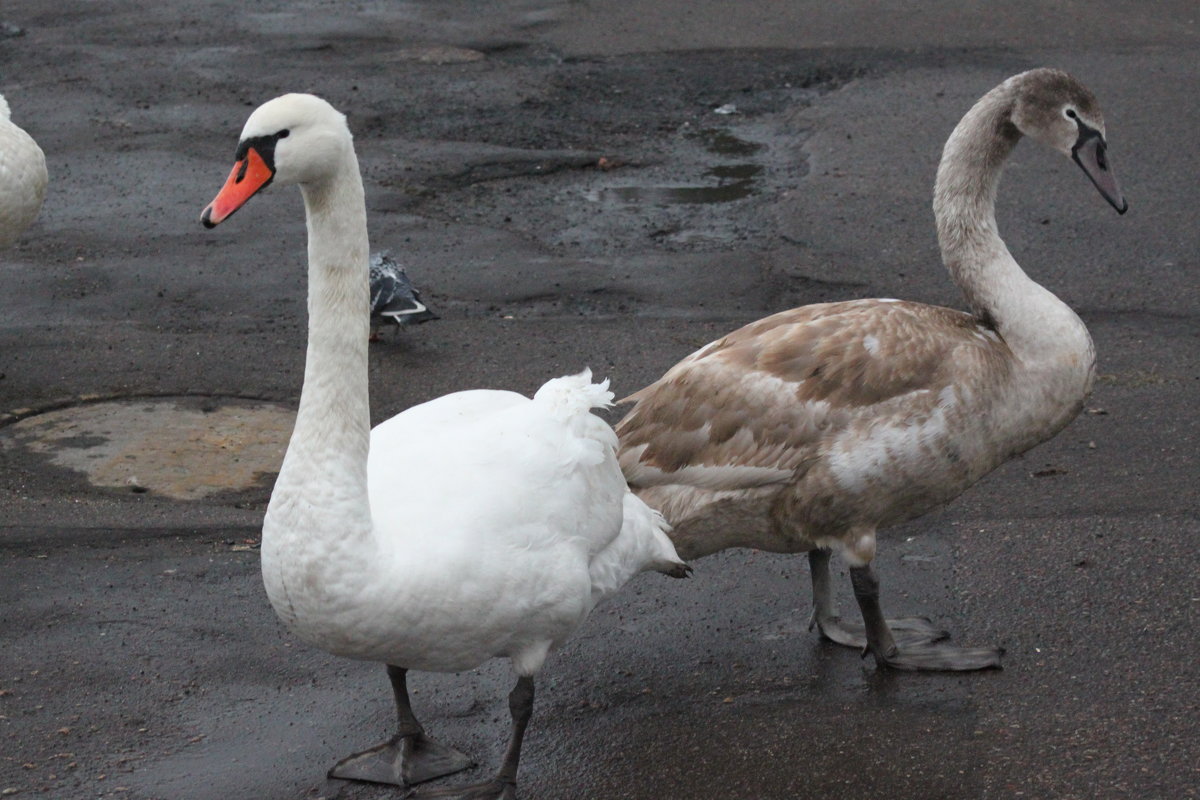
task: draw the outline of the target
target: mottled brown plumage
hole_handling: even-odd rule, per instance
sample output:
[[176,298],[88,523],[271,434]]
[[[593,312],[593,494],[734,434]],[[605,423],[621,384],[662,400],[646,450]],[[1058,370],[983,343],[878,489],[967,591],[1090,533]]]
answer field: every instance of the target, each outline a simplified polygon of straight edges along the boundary
[[[944,262],[975,313],[894,300],[861,300],[793,308],[752,323],[686,357],[659,380],[626,399],[636,404],[618,426],[622,469],[639,495],[666,515],[680,556],[692,560],[728,547],[743,546],[782,552],[813,552],[815,623],[837,642],[868,645],[879,663],[910,669],[968,669],[998,665],[997,650],[962,650],[932,643],[941,634],[926,623],[899,626],[913,637],[899,649],[878,607],[876,578],[871,570],[877,529],[922,515],[952,499],[1005,460],[1054,435],[1077,414],[1092,385],[1095,355],[1086,329],[1072,310],[1024,274],[1000,239],[994,219],[994,199],[1002,164],[1023,134],[1072,156],[1119,212],[1126,207],[1105,158],[1104,123],[1091,92],[1069,76],[1056,70],[1034,70],[1011,78],[984,96],[964,117],[947,142],[938,174],[934,205]],[[835,548],[848,559],[866,626],[865,639],[836,619],[828,594],[827,553]]]
[[[771,495],[770,533],[760,534],[753,547],[786,552],[805,551],[850,529],[900,522],[950,498],[979,475],[948,433],[954,422],[986,412],[996,393],[992,386],[962,381],[965,374],[1002,386],[1012,365],[1012,354],[998,335],[975,317],[950,309],[899,301],[863,300],[815,305],[786,311],[747,325],[685,359],[654,384],[625,399],[638,403],[619,425],[622,466],[631,484],[643,490],[685,484],[698,491],[659,490],[653,493],[677,529],[675,540],[694,559],[728,546],[725,535],[740,535],[690,526],[709,500],[737,504],[731,490],[764,490]],[[870,439],[883,425],[931,429],[924,441],[912,445],[923,452],[918,475],[903,469],[879,470],[858,487],[839,482],[831,453]],[[911,446],[904,453],[881,451],[876,459],[879,468],[912,453]],[[680,470],[688,469],[693,477],[681,482]]]
[[[889,400],[919,392],[938,394],[961,372],[982,369],[1004,370],[1008,350],[994,333],[971,315],[950,309],[912,303],[862,300],[808,306],[784,311],[748,325],[711,344],[674,367],[660,381],[622,400],[639,404],[620,424],[627,473],[646,465],[667,473],[689,465],[749,465],[793,470],[825,437],[859,419],[874,419]],[[776,379],[757,392],[747,391],[745,383],[754,376]],[[645,444],[636,461],[628,453]],[[705,436],[691,435],[706,427]]]

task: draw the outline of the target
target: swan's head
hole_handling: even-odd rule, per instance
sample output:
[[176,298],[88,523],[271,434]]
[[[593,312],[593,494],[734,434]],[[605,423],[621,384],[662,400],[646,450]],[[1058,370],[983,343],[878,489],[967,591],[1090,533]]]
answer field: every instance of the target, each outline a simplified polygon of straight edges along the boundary
[[201,221],[208,228],[214,227],[232,214],[259,191],[274,181],[283,184],[315,184],[330,178],[353,150],[352,139],[344,116],[323,99],[307,94],[287,94],[264,103],[251,114],[243,129],[235,157],[235,164],[225,184],[210,205],[203,211]]
[[1020,132],[1070,157],[1080,166],[1103,196],[1122,215],[1128,207],[1108,160],[1103,114],[1094,96],[1084,85],[1065,72],[1049,69],[1037,69],[1012,77],[1009,82],[1013,86],[1015,101],[1010,119]]

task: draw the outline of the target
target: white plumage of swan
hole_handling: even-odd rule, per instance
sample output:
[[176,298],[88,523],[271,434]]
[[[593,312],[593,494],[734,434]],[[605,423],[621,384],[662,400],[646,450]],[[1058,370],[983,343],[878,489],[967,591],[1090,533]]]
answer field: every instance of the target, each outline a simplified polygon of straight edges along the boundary
[[589,372],[549,381],[530,399],[514,392],[477,390],[455,393],[412,408],[370,430],[368,401],[368,241],[363,184],[346,119],[322,98],[293,93],[267,102],[250,115],[242,133],[234,170],[201,219],[208,228],[218,224],[270,182],[300,185],[307,215],[309,268],[309,330],[306,366],[296,423],[264,520],[261,554],[263,580],[271,603],[283,623],[303,640],[338,655],[387,663],[396,701],[400,728],[393,740],[338,762],[331,776],[409,786],[469,767],[470,759],[426,736],[408,704],[406,670],[467,671],[492,657],[509,657],[519,680],[509,698],[513,721],[509,750],[496,777],[475,786],[418,792],[421,797],[513,798],[521,740],[533,706],[533,676],[550,652],[581,624],[595,604],[640,571],[651,569],[682,577],[687,570],[667,538],[662,518],[629,491],[616,460],[616,435],[591,409],[612,402],[606,384],[592,384]]
[[[934,207],[943,261],[972,308],[972,313],[908,302],[876,299],[812,305],[782,312],[746,326],[688,356],[656,382],[627,398],[637,403],[618,425],[622,468],[638,495],[666,515],[680,556],[692,560],[731,546],[808,553],[813,582],[813,625],[834,642],[869,649],[878,665],[907,669],[975,669],[1000,665],[998,648],[951,648],[942,632],[923,619],[884,620],[873,568],[878,529],[920,516],[954,498],[1001,463],[1051,437],[1076,416],[1093,386],[1095,353],[1085,325],[1069,307],[1026,275],[1010,254],[997,230],[993,205],[1003,163],[1023,135],[1073,157],[1108,201],[1122,214],[1127,206],[1107,163],[1104,120],[1091,92],[1060,70],[1039,69],[1013,76],[988,93],[963,117],[946,143],[936,180]],[[830,593],[830,550],[839,550],[848,563],[864,626],[844,623],[836,615]]]
[[10,107],[4,97],[0,94],[0,248],[7,248],[29,227],[37,216],[44,200],[48,181],[48,175],[43,151],[28,133],[11,121]]

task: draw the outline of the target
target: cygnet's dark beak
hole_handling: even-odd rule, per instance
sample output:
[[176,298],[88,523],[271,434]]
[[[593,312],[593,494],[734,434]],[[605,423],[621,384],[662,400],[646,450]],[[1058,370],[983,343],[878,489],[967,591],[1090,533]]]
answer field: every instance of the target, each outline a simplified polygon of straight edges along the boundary
[[1072,158],[1080,166],[1103,196],[1120,214],[1124,214],[1129,208],[1111,168],[1106,151],[1106,143],[1098,131],[1079,123],[1080,132],[1078,140],[1072,149]]

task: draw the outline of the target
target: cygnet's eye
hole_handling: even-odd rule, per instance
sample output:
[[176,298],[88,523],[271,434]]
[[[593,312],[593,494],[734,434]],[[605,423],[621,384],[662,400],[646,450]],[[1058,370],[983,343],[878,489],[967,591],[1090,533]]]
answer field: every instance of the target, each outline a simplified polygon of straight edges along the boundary
[[1067,107],[1064,112],[1065,116],[1073,120],[1077,120],[1078,116],[1076,112],[1073,108]]

